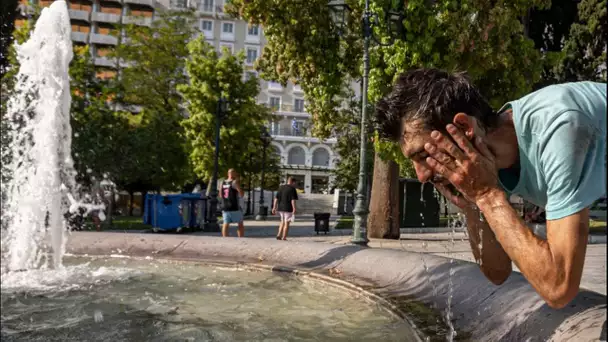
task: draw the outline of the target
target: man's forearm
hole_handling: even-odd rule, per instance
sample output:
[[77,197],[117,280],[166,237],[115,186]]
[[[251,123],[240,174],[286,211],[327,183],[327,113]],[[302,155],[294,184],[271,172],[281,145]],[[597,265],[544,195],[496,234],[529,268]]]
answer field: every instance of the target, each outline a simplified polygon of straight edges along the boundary
[[469,208],[464,210],[466,219],[470,245],[475,259],[479,265],[481,270],[488,279],[497,285],[502,284],[509,276],[512,270],[512,264],[511,260],[500,244],[497,240],[494,233],[486,221],[480,219],[480,212],[476,209]]
[[297,201],[293,200],[291,202],[294,214],[296,211],[296,202]]
[[499,190],[485,197],[477,203],[504,250],[533,287],[551,306],[558,307],[562,305],[559,301],[562,290],[566,285],[563,273],[554,261],[548,242],[537,237],[532,233],[509,203],[505,193]]
[[277,198],[274,198],[273,203],[273,210],[276,210],[277,208],[277,202],[278,204]]

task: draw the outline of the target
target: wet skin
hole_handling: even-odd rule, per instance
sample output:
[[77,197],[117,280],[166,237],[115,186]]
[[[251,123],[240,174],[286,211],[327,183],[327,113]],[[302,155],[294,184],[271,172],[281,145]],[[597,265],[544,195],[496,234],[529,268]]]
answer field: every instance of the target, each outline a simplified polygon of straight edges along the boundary
[[[588,208],[561,219],[547,221],[547,240],[542,240],[534,235],[512,207],[498,181],[498,170],[518,164],[517,141],[509,112],[501,118],[498,128],[486,134],[475,119],[463,113],[457,113],[452,124],[446,126],[446,132],[428,131],[416,122],[404,124],[401,148],[405,156],[412,159],[418,178],[421,182],[433,182],[438,190],[457,206],[463,209],[467,219],[471,247],[483,273],[495,284],[501,284],[507,279],[511,271],[511,260],[550,307],[562,308],[575,297],[579,288],[586,249],[589,219]],[[448,188],[449,183],[461,194],[456,195]],[[484,215],[485,221],[480,221],[480,212]],[[483,248],[478,248],[481,239]]]

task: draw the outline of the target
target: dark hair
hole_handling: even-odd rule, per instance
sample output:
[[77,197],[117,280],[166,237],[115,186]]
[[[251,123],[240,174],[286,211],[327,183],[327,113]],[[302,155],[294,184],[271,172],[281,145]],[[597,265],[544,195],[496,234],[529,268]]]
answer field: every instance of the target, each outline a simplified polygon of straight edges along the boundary
[[460,112],[477,118],[485,128],[491,128],[496,125],[498,116],[483,97],[464,72],[451,74],[437,69],[417,69],[401,74],[395,83],[391,92],[376,104],[376,127],[381,137],[388,140],[397,141],[402,137],[402,121],[420,120],[424,129],[445,131],[446,125],[452,122],[455,115]]

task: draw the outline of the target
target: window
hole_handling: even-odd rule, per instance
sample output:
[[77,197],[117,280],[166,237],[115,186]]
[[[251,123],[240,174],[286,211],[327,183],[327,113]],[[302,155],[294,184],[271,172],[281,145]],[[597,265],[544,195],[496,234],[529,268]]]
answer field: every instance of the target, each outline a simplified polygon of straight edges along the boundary
[[246,51],[247,51],[246,56],[246,63],[250,65],[251,65],[257,60],[258,56],[258,52],[257,48],[254,48],[248,47]]
[[204,31],[213,31],[213,21],[209,20],[202,20],[201,23],[201,30]]
[[227,33],[232,34],[234,29],[234,24],[232,23],[223,23],[222,27],[222,31],[223,33]]
[[324,148],[321,147],[316,149],[313,153],[313,162],[312,160],[313,166],[317,166],[328,167],[329,165],[330,156],[328,151]]
[[294,112],[300,112],[298,113],[304,112],[304,100],[302,99],[295,99],[294,104]]
[[202,11],[205,12],[213,12],[214,4],[214,0],[203,0],[202,3]]
[[269,100],[269,106],[274,110],[278,110],[280,109],[281,99],[280,97],[270,97]]
[[291,130],[292,136],[304,136],[306,132],[305,133],[306,130],[303,121],[296,120],[294,119],[291,124]]
[[178,8],[187,8],[188,6],[188,0],[176,0],[175,2],[175,6]]
[[257,25],[249,25],[247,34],[251,36],[258,36],[259,34],[259,26]]
[[291,148],[288,154],[288,164],[295,165],[305,165],[306,155],[304,149],[303,150],[301,146],[296,146],[292,148]]
[[280,133],[280,126],[278,121],[272,121],[269,125],[269,131],[271,135],[279,135]]

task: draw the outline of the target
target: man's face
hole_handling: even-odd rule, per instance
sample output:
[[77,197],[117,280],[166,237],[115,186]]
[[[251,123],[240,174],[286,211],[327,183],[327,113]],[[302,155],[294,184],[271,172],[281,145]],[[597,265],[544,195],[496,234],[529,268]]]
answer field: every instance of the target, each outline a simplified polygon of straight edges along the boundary
[[233,170],[229,170],[228,173],[228,178],[231,179],[236,179],[236,172]]
[[440,175],[435,173],[429,165],[427,164],[426,159],[429,155],[424,148],[424,145],[428,142],[433,143],[431,136],[430,138],[431,131],[426,129],[417,121],[404,123],[404,133],[399,143],[403,154],[407,157],[412,160],[418,180],[423,183],[430,182],[441,184],[449,184],[449,181]]

